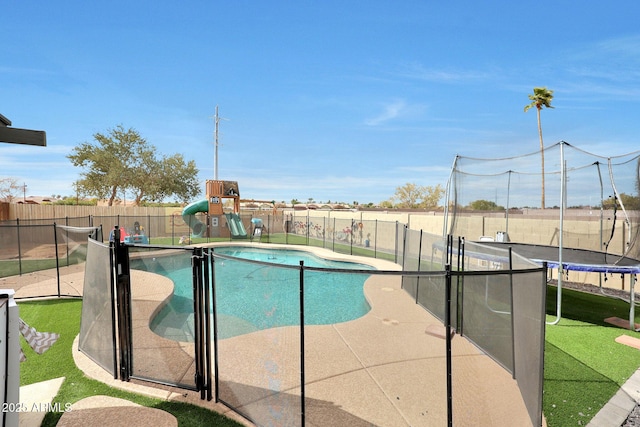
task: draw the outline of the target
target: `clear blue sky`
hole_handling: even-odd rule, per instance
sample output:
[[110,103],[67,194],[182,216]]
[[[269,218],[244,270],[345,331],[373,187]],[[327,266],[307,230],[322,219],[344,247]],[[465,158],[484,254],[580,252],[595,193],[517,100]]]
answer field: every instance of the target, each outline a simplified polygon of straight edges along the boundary
[[66,157],[78,143],[94,141],[92,135],[120,125],[135,129],[163,154],[181,153],[198,164],[203,193],[205,179],[214,179],[213,115],[217,104],[220,110],[219,179],[238,181],[242,198],[308,201],[379,202],[391,198],[397,187],[409,183],[426,186],[445,185],[456,154],[480,157],[499,157],[535,152],[539,146],[535,110],[522,111],[534,86],[546,86],[554,91],[554,109],[541,112],[546,145],[563,140],[598,155],[619,155],[640,149],[640,3],[634,0],[612,2],[538,1],[534,2],[332,1],[112,1],[108,2],[64,1],[47,2],[10,0],[1,6],[0,112],[17,127],[47,131],[47,148],[0,143],[0,177],[12,177],[27,185],[27,195],[73,195],[72,185],[80,172]]

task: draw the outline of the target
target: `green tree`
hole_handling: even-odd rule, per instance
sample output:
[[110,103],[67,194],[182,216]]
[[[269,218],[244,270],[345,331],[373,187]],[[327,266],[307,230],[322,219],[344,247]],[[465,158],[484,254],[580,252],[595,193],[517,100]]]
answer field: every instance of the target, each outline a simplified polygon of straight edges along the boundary
[[[640,210],[640,197],[635,196],[624,193],[620,193],[620,200],[625,209],[630,210]],[[602,204],[604,209],[613,209],[617,203],[618,207],[620,204],[615,198],[611,197],[606,200],[604,200]]]
[[185,162],[184,157],[180,154],[175,154],[171,156],[164,156],[160,159],[153,157],[147,158],[145,163],[147,166],[144,172],[137,179],[135,185],[130,187],[135,193],[135,202],[139,205],[145,201],[158,202],[170,197],[174,197],[181,202],[187,202],[197,196],[200,192],[198,178],[198,170],[194,161]]
[[93,134],[95,143],[83,143],[76,147],[68,157],[74,166],[84,168],[80,179],[74,183],[77,193],[108,200],[108,205],[112,206],[119,192],[132,191],[135,195],[135,201],[139,204],[145,201],[159,201],[166,197],[175,196],[185,201],[199,193],[197,178],[198,171],[193,161],[186,163],[181,155],[158,158],[156,148],[148,143],[137,131],[131,128],[126,130],[120,125],[104,134],[100,133]]
[[504,207],[498,205],[494,202],[485,200],[477,200],[469,203],[469,208],[473,210],[488,211],[495,211],[504,210]]
[[444,193],[443,187],[439,184],[434,187],[432,186],[419,186],[413,183],[408,183],[403,186],[397,187],[394,196],[390,199],[395,202],[395,206],[399,208],[428,208],[437,207],[439,201],[442,197]]
[[545,87],[535,87],[533,90],[533,94],[529,94],[528,97],[532,102],[524,107],[525,112],[534,107],[536,108],[537,114],[537,120],[541,154],[542,181],[541,198],[541,208],[545,209],[545,180],[544,173],[545,169],[544,162],[544,148],[541,121],[541,115],[540,113],[543,107],[550,108],[555,108],[550,105],[553,98],[553,91],[548,89]]

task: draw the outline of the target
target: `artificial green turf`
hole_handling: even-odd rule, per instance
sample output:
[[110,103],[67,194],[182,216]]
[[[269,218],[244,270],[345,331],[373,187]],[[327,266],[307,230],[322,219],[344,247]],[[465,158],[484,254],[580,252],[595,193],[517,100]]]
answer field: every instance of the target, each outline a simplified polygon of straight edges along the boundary
[[[21,364],[21,385],[27,385],[55,378],[66,377],[53,403],[58,403],[64,408],[66,404],[75,402],[86,397],[97,395],[104,395],[126,399],[144,406],[162,409],[172,414],[177,418],[179,426],[191,426],[214,425],[224,427],[240,426],[240,424],[221,415],[201,407],[190,404],[164,401],[134,394],[110,387],[103,383],[86,377],[75,365],[72,354],[72,344],[80,329],[81,300],[61,300],[19,302],[20,317],[28,324],[41,332],[54,332],[60,334],[60,338],[51,348],[41,355],[34,352],[25,341],[21,339],[21,345],[28,359]],[[62,416],[62,412],[48,412],[42,425],[54,427]],[[132,426],[136,421],[132,420]]]
[[[629,319],[629,303],[618,298],[608,297],[603,294],[597,294],[577,291],[570,289],[562,288],[562,306],[561,317],[565,319],[570,319],[579,320],[596,325],[609,326],[603,319],[610,317],[619,317],[625,319]],[[554,286],[548,286],[547,291],[547,314],[556,315],[557,288]],[[640,318],[640,308],[637,308],[635,315],[636,323]]]
[[4,260],[0,260],[0,277],[6,277],[38,271],[50,269],[54,269],[58,266],[61,267],[78,264],[84,261],[84,255],[81,255],[74,252],[68,257],[59,257],[57,264],[55,258],[43,259],[24,259],[20,260],[16,259]]
[[[546,325],[546,335],[543,410],[549,427],[557,427],[585,425],[601,409],[626,381],[640,366],[640,350],[615,342],[615,338],[624,334],[640,339],[640,333],[619,328],[604,322],[604,318],[613,317],[629,318],[629,304],[617,299],[571,290],[565,288],[562,292],[562,307],[561,320],[557,325]],[[556,321],[556,288],[549,286],[547,296],[547,322]]]
[[21,339],[21,346],[27,358],[25,362],[21,363],[20,372],[20,385],[25,385],[65,376],[71,370],[76,368],[70,352],[75,336],[79,333],[80,321],[79,323],[82,302],[78,300],[57,299],[37,302],[18,302],[20,317],[30,326],[41,332],[54,332],[60,334],[58,341],[47,351],[41,355],[34,352],[25,341]]

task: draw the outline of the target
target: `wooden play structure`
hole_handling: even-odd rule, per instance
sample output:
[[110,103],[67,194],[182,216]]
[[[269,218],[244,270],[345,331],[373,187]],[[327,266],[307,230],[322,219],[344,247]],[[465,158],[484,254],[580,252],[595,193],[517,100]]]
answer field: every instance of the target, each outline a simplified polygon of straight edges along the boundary
[[240,210],[240,195],[237,181],[206,180],[206,193],[209,207],[208,210],[209,215],[214,216],[224,215],[223,204],[224,199],[233,199],[233,213],[238,214]]
[[[192,230],[191,237],[231,237],[235,239],[245,239],[249,237],[240,216],[240,194],[237,181],[206,180],[206,199],[196,201],[186,206],[182,212],[182,217]],[[260,219],[260,222],[251,221],[251,239],[260,238],[266,228]],[[233,203],[233,212],[225,212],[225,199],[231,199]],[[208,213],[208,225],[194,216],[200,213]],[[274,205],[275,214],[275,202],[267,202]]]
[[[240,208],[240,195],[237,181],[206,180],[206,191],[209,217],[213,219],[212,227],[217,227],[218,221],[217,219],[223,216],[226,218],[227,228],[232,238],[237,238],[242,239],[247,238],[247,233],[241,219],[239,214]],[[224,213],[224,199],[233,199],[233,213]],[[220,229],[221,235],[225,234]]]

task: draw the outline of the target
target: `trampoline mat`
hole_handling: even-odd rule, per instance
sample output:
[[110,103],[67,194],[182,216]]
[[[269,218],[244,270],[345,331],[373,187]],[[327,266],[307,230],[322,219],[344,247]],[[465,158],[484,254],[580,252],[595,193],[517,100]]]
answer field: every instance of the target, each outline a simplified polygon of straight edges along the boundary
[[[565,269],[572,270],[598,272],[614,272],[635,274],[640,273],[640,261],[629,257],[597,251],[573,248],[562,248],[562,263]],[[531,244],[507,242],[493,242],[481,241],[476,244],[505,249],[512,248],[513,252],[519,255],[539,263],[546,261],[550,267],[558,267],[560,251],[558,246],[535,245]]]

